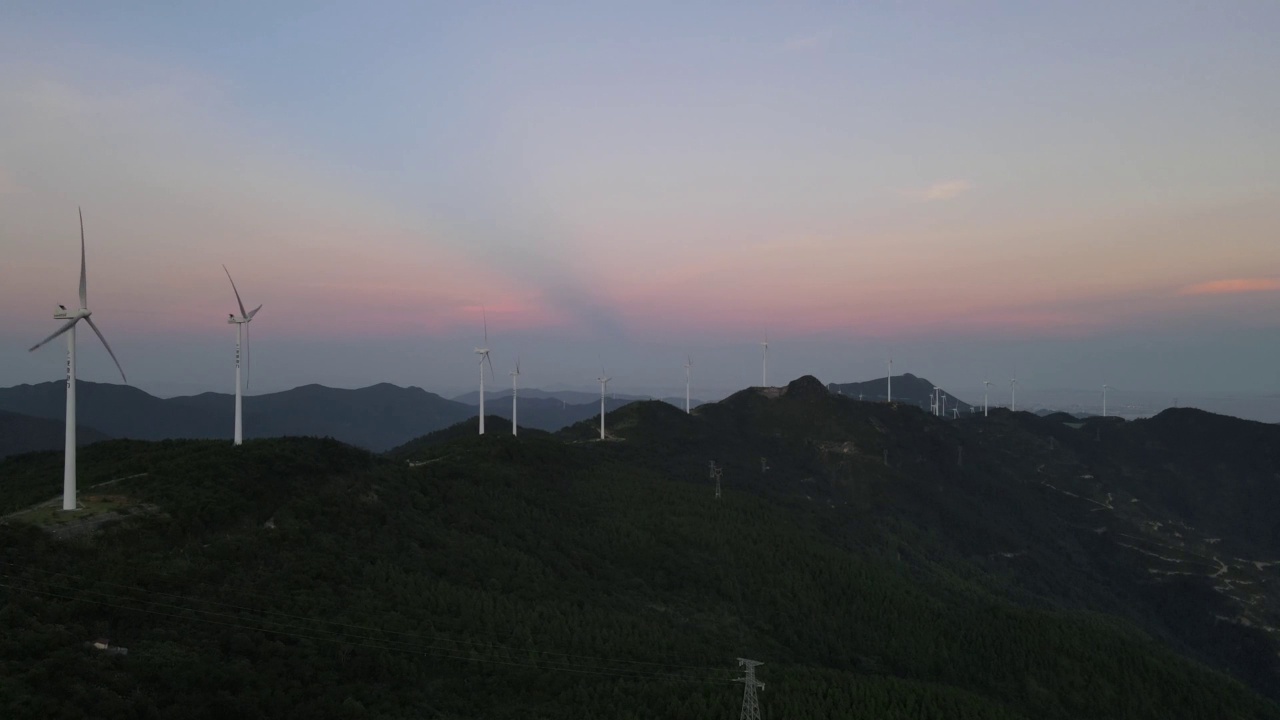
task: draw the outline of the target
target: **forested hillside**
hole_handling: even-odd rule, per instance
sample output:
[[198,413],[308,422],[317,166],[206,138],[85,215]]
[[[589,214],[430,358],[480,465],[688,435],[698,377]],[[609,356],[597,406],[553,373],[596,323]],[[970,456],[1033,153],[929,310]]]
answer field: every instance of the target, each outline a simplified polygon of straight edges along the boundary
[[[1065,487],[1069,468],[1083,462],[1101,485],[1136,475],[1158,444],[1182,437],[1182,427],[1124,424],[1075,429],[1025,414],[946,424],[915,409],[849,401],[803,379],[778,392],[750,391],[686,415],[662,403],[636,403],[610,416],[610,441],[590,441],[590,421],[555,436],[472,435],[463,428],[380,457],[329,440],[256,440],[238,449],[213,441],[102,442],[81,452],[83,513],[115,513],[89,533],[56,512],[22,512],[0,524],[0,615],[0,715],[7,717],[206,717],[681,718],[736,717],[741,695],[735,657],[759,659],[766,718],[1280,718],[1261,674],[1244,684],[1224,648],[1189,635],[1149,597],[1200,593],[1198,585],[1168,585],[1133,559],[1108,556],[1133,519],[1085,509],[1084,487]],[[0,462],[0,513],[10,513],[56,495],[62,458],[43,452]],[[724,496],[717,501],[706,473],[710,459],[724,467]],[[1259,639],[1224,621],[1219,632],[1244,644]],[[129,649],[123,656],[85,646],[98,638]],[[1224,501],[1206,520],[1225,519],[1240,508]],[[1267,547],[1252,529],[1243,540],[1218,540]],[[1189,465],[1178,472],[1188,487],[1198,472]],[[1252,456],[1259,474],[1268,456]]]

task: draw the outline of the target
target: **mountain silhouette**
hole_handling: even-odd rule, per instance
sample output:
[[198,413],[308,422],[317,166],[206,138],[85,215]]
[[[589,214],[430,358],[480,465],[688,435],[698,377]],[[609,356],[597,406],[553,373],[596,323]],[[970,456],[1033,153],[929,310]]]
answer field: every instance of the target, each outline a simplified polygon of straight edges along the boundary
[[[909,373],[892,377],[892,397],[894,402],[916,405],[927,410],[931,407],[934,383]],[[833,393],[839,394],[855,399],[884,402],[889,391],[887,379],[882,377],[874,380],[846,383],[830,383],[827,387]],[[958,407],[961,414],[971,413],[974,408],[970,404],[960,400],[944,388],[947,416],[951,417],[951,408]]]
[[[1136,421],[997,411],[944,420],[908,403],[859,402],[806,376],[780,387],[747,389],[688,414],[661,401],[636,401],[607,412],[608,441],[598,441],[598,416],[551,434],[530,431],[513,438],[501,418],[489,417],[490,433],[477,437],[474,415],[378,456],[326,439],[252,439],[239,449],[220,441],[101,441],[81,451],[83,497],[123,504],[119,517],[81,528],[73,517],[20,509],[57,496],[61,453],[30,453],[0,462],[0,516],[0,531],[8,590],[0,602],[13,633],[0,634],[0,657],[17,667],[7,688],[31,708],[97,687],[124,694],[144,680],[159,708],[232,707],[222,687],[235,684],[234,706],[250,714],[315,713],[342,705],[345,715],[401,716],[425,705],[462,716],[602,717],[624,704],[653,718],[733,715],[732,658],[763,658],[774,717],[1280,717],[1276,628],[1279,624],[1280,427],[1183,409]],[[107,632],[130,649],[128,665],[82,662],[55,695],[40,678],[80,656],[79,638]],[[289,681],[301,668],[334,681],[309,686]],[[74,530],[111,541],[60,540]],[[724,496],[715,498],[711,462],[719,471]]]

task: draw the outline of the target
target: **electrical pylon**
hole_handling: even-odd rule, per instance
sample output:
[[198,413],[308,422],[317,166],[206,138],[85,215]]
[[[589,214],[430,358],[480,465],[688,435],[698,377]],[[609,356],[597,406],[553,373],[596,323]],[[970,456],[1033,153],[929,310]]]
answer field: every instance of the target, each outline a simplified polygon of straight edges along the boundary
[[741,658],[737,658],[739,665],[744,668],[745,677],[733,680],[744,683],[744,692],[740,720],[761,720],[761,713],[758,699],[756,695],[756,689],[764,690],[765,685],[757,680],[755,676],[755,668],[764,663]]
[[721,498],[721,478],[722,468],[716,466],[714,461],[710,461],[710,477],[715,480],[716,485],[715,492],[715,497],[717,500]]

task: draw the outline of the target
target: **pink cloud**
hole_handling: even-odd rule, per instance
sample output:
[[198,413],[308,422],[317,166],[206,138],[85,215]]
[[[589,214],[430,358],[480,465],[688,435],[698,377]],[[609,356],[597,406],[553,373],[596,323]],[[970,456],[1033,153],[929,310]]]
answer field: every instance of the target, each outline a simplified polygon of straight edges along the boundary
[[1179,291],[1179,295],[1217,295],[1280,291],[1280,279],[1274,278],[1234,278],[1205,282],[1184,287]]
[[928,202],[952,200],[972,189],[972,184],[966,180],[952,180],[936,183],[926,188],[908,193],[920,200]]

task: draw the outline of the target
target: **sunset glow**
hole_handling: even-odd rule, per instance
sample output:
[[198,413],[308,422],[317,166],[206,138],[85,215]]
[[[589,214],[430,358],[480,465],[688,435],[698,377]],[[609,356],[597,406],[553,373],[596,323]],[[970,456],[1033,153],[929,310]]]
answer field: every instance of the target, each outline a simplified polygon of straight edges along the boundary
[[[6,253],[0,292],[1,383],[44,378],[57,357],[28,358],[19,351],[48,328],[50,308],[75,296],[76,206],[84,206],[93,297],[102,321],[150,348],[172,334],[220,333],[230,297],[219,265],[228,264],[245,294],[267,305],[253,329],[264,350],[272,337],[315,346],[361,341],[466,345],[484,306],[496,337],[544,338],[614,348],[749,343],[766,328],[779,340],[861,339],[881,347],[955,338],[975,356],[992,343],[1185,332],[1192,319],[1220,331],[1280,311],[1280,176],[1275,165],[1280,94],[1267,69],[1280,66],[1277,47],[1202,7],[1147,33],[1137,11],[1043,7],[1016,20],[937,5],[926,10],[772,9],[738,15],[698,10],[676,19],[523,8],[494,13],[477,4],[427,11],[406,3],[393,12],[275,6],[250,20],[231,11],[185,20],[86,12],[68,23],[40,13],[0,26],[0,237]],[[1167,66],[1210,64],[1214,79],[1169,86]],[[1044,36],[1041,49],[1012,38]],[[406,356],[401,377],[421,367]]]

